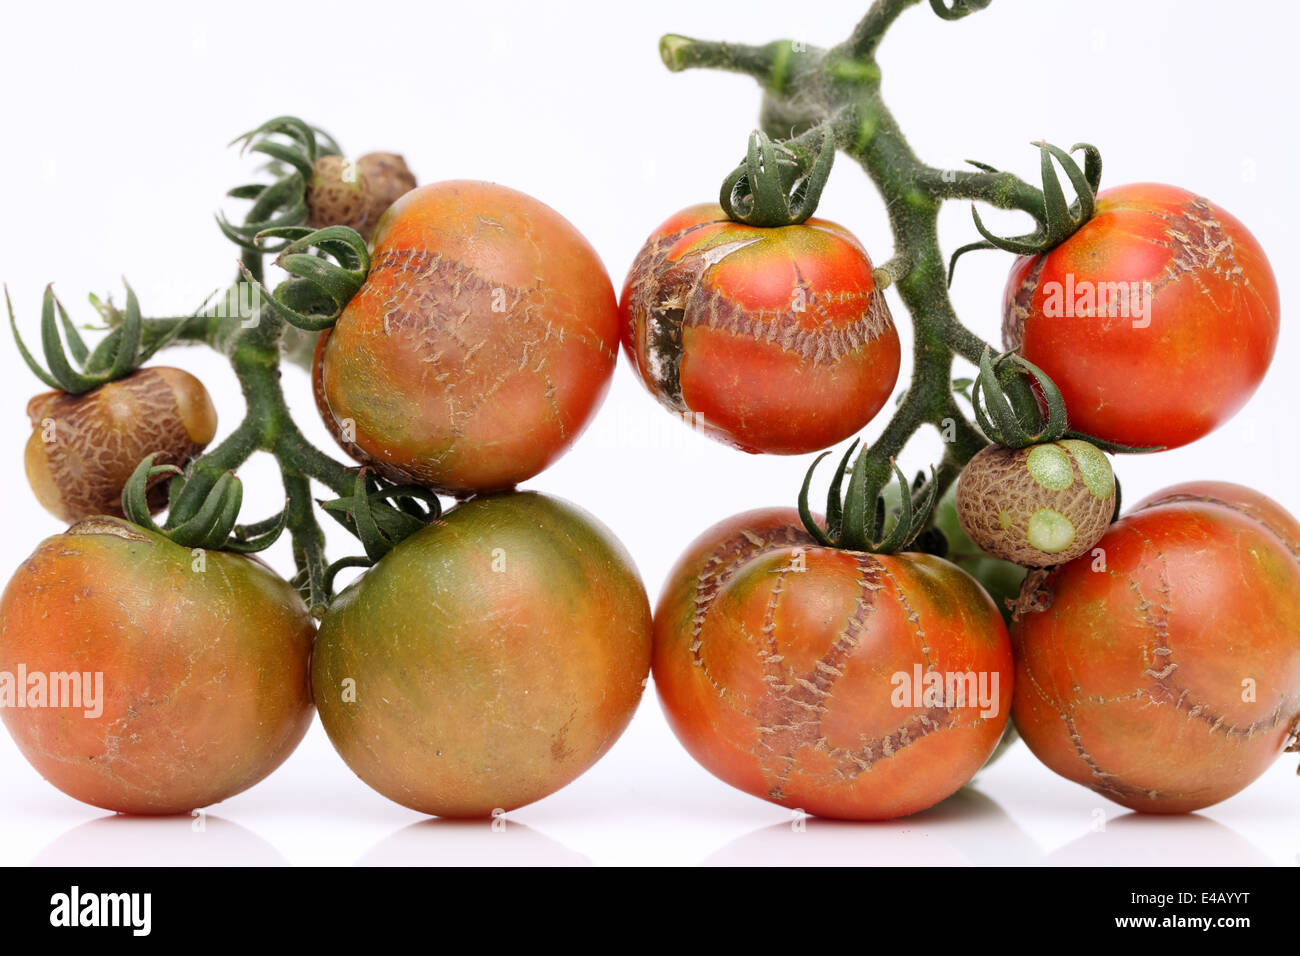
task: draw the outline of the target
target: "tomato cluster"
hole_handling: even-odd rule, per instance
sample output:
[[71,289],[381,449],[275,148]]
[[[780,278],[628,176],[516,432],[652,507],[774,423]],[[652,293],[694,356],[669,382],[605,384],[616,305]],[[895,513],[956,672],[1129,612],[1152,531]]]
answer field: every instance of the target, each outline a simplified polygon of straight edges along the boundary
[[[891,399],[900,367],[900,342],[870,257],[848,230],[824,219],[760,226],[732,220],[719,205],[690,206],[655,229],[631,265],[620,302],[597,253],[570,222],[534,198],[496,184],[456,180],[418,187],[399,156],[371,153],[355,166],[321,156],[303,193],[312,225],[365,233],[369,267],[315,346],[311,381],[321,420],[359,467],[343,522],[365,542],[369,567],[313,618],[300,592],[234,543],[184,536],[238,509],[238,496],[190,504],[217,421],[206,389],[177,368],[129,368],[33,399],[26,471],[40,503],[71,527],[37,546],[0,597],[0,674],[40,677],[0,683],[2,717],[26,758],[60,790],[95,806],[128,813],[174,813],[220,801],[256,783],[289,757],[317,711],[338,754],[376,792],[425,814],[474,818],[522,806],[560,789],[602,757],[628,725],[651,673],[672,729],[699,763],[734,787],[789,808],[848,819],[888,819],[930,808],[967,783],[1015,728],[1048,767],[1135,810],[1180,813],[1224,799],[1254,780],[1300,732],[1300,525],[1279,504],[1248,488],[1210,481],[1172,486],[1121,515],[1110,451],[1177,447],[1207,434],[1247,401],[1269,366],[1279,330],[1277,284],[1258,242],[1222,208],[1174,187],[1139,184],[1099,194],[1094,214],[1066,240],[1014,263],[1004,303],[1008,366],[984,356],[972,403],[988,446],[970,448],[955,489],[940,500],[937,475],[879,498],[855,465],[847,505],[839,497],[847,456],[825,518],[782,507],[737,514],[700,534],[671,571],[654,613],[632,559],[600,521],[561,499],[516,489],[570,448],[603,401],[621,346],[654,397],[710,436],[749,453],[796,454],[823,449],[861,430]],[[937,512],[897,546],[841,535],[852,514],[898,530],[938,500]],[[457,499],[449,511],[394,508],[381,529],[374,502],[402,497]],[[169,506],[176,521],[159,530],[148,515]],[[1026,407],[1045,422],[1030,436],[1022,420]],[[58,340],[50,304],[45,338]]]

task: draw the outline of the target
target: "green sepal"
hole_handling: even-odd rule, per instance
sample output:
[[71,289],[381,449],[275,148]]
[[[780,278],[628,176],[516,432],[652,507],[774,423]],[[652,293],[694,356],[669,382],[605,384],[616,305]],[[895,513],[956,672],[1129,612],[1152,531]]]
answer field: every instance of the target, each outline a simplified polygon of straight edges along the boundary
[[[350,495],[319,503],[322,509],[360,540],[367,557],[371,562],[378,561],[404,539],[440,517],[442,508],[436,494],[424,487],[408,484],[398,485],[382,482],[370,468],[357,469],[353,490]],[[410,507],[418,501],[423,507]],[[405,498],[406,506],[399,505]]]
[[[256,237],[258,242],[268,237],[288,239],[275,263],[291,275],[271,294],[241,263],[240,267],[245,279],[255,287],[272,312],[285,323],[307,332],[319,332],[332,327],[348,303],[362,287],[369,272],[370,257],[364,240],[354,229],[335,224],[317,231],[302,227],[284,227],[267,230]],[[300,309],[331,304],[328,312],[305,312]],[[319,250],[319,254],[310,254],[305,251],[312,248]],[[332,256],[338,262],[331,262],[326,256]]]
[[167,333],[147,347],[142,348],[143,320],[137,298],[130,284],[123,279],[126,290],[126,309],[120,314],[121,324],[110,332],[93,351],[88,348],[62,304],[54,294],[52,285],[47,285],[42,299],[41,332],[42,351],[48,368],[43,368],[28,349],[19,332],[7,286],[5,296],[11,330],[19,352],[28,368],[47,386],[72,394],[82,394],[107,383],[121,379],[135,371],[159,349],[170,343],[181,330],[185,320],[178,320]]
[[260,530],[257,535],[234,534],[242,501],[242,484],[232,471],[220,475],[195,509],[183,520],[178,520],[173,510],[164,526],[159,526],[152,517],[147,498],[149,483],[152,478],[167,474],[174,476],[169,487],[169,499],[175,504],[182,470],[173,465],[154,465],[155,452],[139,463],[125,485],[122,498],[123,511],[128,520],[168,539],[182,547],[229,551],[246,554],[264,550],[272,545],[284,530],[287,520],[287,507],[277,518],[257,523]]
[[749,137],[746,159],[723,182],[719,197],[720,205],[730,219],[758,227],[781,227],[805,222],[815,212],[832,167],[836,149],[834,133],[827,124],[822,130],[821,142],[813,155],[809,155],[795,143],[775,143],[762,130],[754,130]]

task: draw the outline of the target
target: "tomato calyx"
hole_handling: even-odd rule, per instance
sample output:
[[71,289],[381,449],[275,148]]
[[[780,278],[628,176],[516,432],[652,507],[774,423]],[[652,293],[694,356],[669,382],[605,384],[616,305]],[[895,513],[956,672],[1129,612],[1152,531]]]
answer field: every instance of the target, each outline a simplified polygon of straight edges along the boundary
[[719,202],[724,211],[731,220],[759,227],[781,227],[801,224],[814,214],[831,170],[836,150],[834,134],[830,126],[821,127],[820,144],[812,149],[800,142],[808,137],[775,143],[761,130],[754,130],[749,137],[746,159],[726,177],[721,188]]
[[[831,452],[824,452],[816,458],[807,471],[798,499],[798,510],[805,528],[819,544],[836,549],[877,554],[890,554],[908,550],[930,526],[938,496],[938,487],[932,468],[930,481],[926,481],[924,473],[918,474],[916,482],[910,484],[894,460],[889,460],[900,492],[896,508],[891,508],[884,489],[869,487],[866,448],[857,458],[849,474],[849,461],[859,443],[856,439],[842,457],[832,479],[827,498],[825,528],[818,524],[809,507],[809,493],[813,475],[819,464]],[[846,472],[850,476],[847,491],[842,491]]]
[[437,495],[428,489],[414,484],[396,484],[385,481],[370,468],[362,467],[357,470],[353,492],[349,495],[318,503],[323,510],[359,539],[366,556],[348,556],[333,562],[325,571],[325,589],[327,594],[333,594],[333,582],[339,571],[351,567],[369,567],[381,559],[403,540],[441,517],[442,509]]
[[[121,323],[114,336],[104,340],[104,348],[90,350],[50,285],[46,286],[42,302],[41,335],[43,352],[48,370],[42,367],[25,345],[19,332],[7,286],[4,290],[12,334],[25,364],[47,386],[71,394],[82,394],[131,374],[159,350],[172,342],[182,329],[188,317],[177,319],[158,336],[146,344],[143,334],[143,319],[137,298],[130,285],[123,280],[126,290],[126,308],[120,315]],[[97,304],[102,313],[110,307]]]
[[336,225],[315,230],[302,226],[273,227],[258,233],[254,240],[260,244],[269,238],[283,238],[288,240],[273,263],[291,275],[270,294],[241,261],[240,268],[244,277],[257,291],[261,299],[276,316],[291,326],[306,332],[320,332],[332,327],[348,303],[362,287],[370,270],[370,256],[364,239],[351,227]]
[[[193,549],[220,550],[249,554],[264,550],[276,541],[287,525],[288,515],[287,507],[276,516],[256,525],[242,528],[236,524],[242,502],[242,484],[232,470],[222,473],[203,497],[188,505],[177,505],[177,478],[184,480],[184,471],[173,465],[153,465],[155,454],[150,454],[138,465],[124,488],[122,501],[124,514],[132,523],[167,538],[180,546]],[[173,475],[172,496],[173,505],[163,526],[159,526],[153,519],[147,499],[149,479],[168,474]]]
[[230,145],[239,144],[241,155],[246,152],[259,153],[269,158],[268,169],[280,175],[273,183],[250,183],[233,188],[226,194],[231,198],[254,201],[242,224],[234,224],[223,214],[218,214],[217,223],[223,234],[240,248],[252,252],[271,251],[259,247],[258,236],[267,230],[280,227],[304,225],[308,218],[306,194],[318,157],[342,154],[339,146],[329,134],[294,116],[278,116],[235,138]]
[[[1043,140],[1032,144],[1039,148],[1043,200],[1041,210],[1033,213],[1038,223],[1032,232],[1016,237],[998,237],[984,225],[976,208],[972,203],[972,215],[975,226],[983,239],[958,248],[950,258],[948,281],[950,286],[958,259],[967,252],[986,249],[999,249],[1019,255],[1034,255],[1048,251],[1066,240],[1094,216],[1102,168],[1101,154],[1097,147],[1086,143],[1075,144],[1068,152]],[[1076,193],[1076,200],[1067,202],[1053,159],[1060,164]],[[968,161],[985,173],[996,173],[996,168],[983,163]],[[1084,151],[1084,165],[1082,170],[1071,154]]]

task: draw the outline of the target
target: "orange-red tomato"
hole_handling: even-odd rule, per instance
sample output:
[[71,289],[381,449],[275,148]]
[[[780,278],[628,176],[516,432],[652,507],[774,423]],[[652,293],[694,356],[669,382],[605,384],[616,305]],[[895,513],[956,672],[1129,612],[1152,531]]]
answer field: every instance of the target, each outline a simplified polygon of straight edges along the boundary
[[647,240],[630,270],[621,300],[624,344],[645,385],[660,402],[712,437],[749,452],[797,454],[825,448],[857,432],[872,419],[888,399],[897,380],[900,362],[899,340],[882,291],[875,285],[871,262],[859,242],[840,225],[815,218],[791,227],[759,228],[728,220],[718,205],[706,204],[688,208],[663,223]]
[[[216,413],[206,389],[192,374],[170,367],[147,367],[78,396],[57,390],[33,396],[27,410],[33,429],[25,450],[25,467],[28,481],[42,506],[60,520],[71,523],[96,515],[122,516],[121,495],[127,480],[143,458],[156,453],[155,463],[184,466],[214,438],[217,425]],[[150,490],[149,503],[155,512],[166,506],[165,484],[160,476]]]
[[618,352],[618,314],[613,287],[595,251],[568,221],[544,204],[517,191],[489,183],[454,181],[421,186],[399,198],[377,224],[370,275],[317,350],[318,393],[327,425],[347,450],[396,481],[411,481],[458,496],[508,488],[540,472],[572,443],[594,412],[607,389]]
[[810,539],[792,509],[768,509],[738,515],[706,531],[688,549],[671,574],[656,611],[653,674],[670,725],[691,754],[711,772],[739,789],[794,809],[847,819],[886,819],[921,811],[956,791],[978,771],[996,747],[1009,718],[1013,665],[1006,627],[991,599],[970,576],[944,560],[925,554],[882,556],[821,548]]
[[255,559],[222,551],[194,553],[154,533],[113,517],[86,520],[43,542],[10,580],[0,604],[0,714],[23,755],[53,786],[86,803],[123,813],[171,814],[211,805],[252,786],[282,764],[303,737],[313,717],[308,661],[315,629],[305,606],[292,587]]
[[1300,721],[1300,526],[1274,501],[1249,489],[1217,481],[1177,485],[1152,496],[1115,524],[1096,546],[1101,550],[1054,569],[1037,587],[1032,610],[1023,612],[1011,628],[1018,658],[1013,720],[1032,751],[1054,771],[1132,809],[1150,812],[1185,812],[1208,806],[1235,794],[1261,774],[1283,750]]
[[1062,390],[1073,428],[1109,441],[1132,445],[1176,447],[1198,439],[1231,417],[1251,397],[1271,362],[1278,336],[1280,307],[1275,276],[1260,245],[1240,221],[1209,201],[1177,187],[1146,183],[1118,187],[1099,193],[1095,216],[1066,241],[1045,254],[1019,258],[1012,268],[1004,298],[1004,344],[1042,368]]
[[542,799],[580,775],[612,746],[632,717],[649,671],[651,624],[649,602],[631,559],[608,530],[576,506],[534,493],[515,493],[474,498],[405,540],[335,599],[323,620],[313,659],[313,684],[322,722],[338,752],[361,779],[388,798],[420,812],[451,817],[480,817]]

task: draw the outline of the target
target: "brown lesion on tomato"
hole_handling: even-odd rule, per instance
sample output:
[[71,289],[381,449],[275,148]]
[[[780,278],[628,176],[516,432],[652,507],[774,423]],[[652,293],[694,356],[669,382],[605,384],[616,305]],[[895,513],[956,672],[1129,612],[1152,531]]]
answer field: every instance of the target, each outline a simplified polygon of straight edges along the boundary
[[1201,277],[1206,274],[1216,276],[1234,285],[1239,285],[1253,293],[1266,314],[1272,316],[1272,308],[1254,285],[1237,259],[1236,243],[1215,214],[1213,206],[1207,199],[1198,196],[1183,204],[1177,214],[1156,213],[1166,224],[1163,232],[1164,244],[1170,251],[1170,260],[1152,288],[1152,293],[1188,275],[1202,292],[1214,298]]
[[[688,412],[679,379],[686,329],[695,327],[715,329],[776,346],[818,365],[831,365],[865,348],[894,327],[886,296],[878,289],[812,292],[801,275],[787,307],[779,309],[755,309],[742,306],[708,284],[707,273],[734,252],[762,240],[749,237],[696,250],[670,261],[669,252],[683,236],[701,227],[700,223],[680,231],[650,239],[638,254],[629,276],[628,311],[633,324],[634,348],[656,393],[669,407],[681,412]],[[845,325],[835,323],[829,308],[847,305],[858,308],[858,317]],[[810,323],[803,316],[807,313],[817,321]]]
[[[533,371],[543,380],[551,416],[564,440],[570,433],[549,366],[554,350],[578,344],[596,353],[602,362],[613,363],[617,353],[592,330],[577,324],[566,327],[544,284],[523,288],[489,279],[476,268],[442,254],[416,248],[381,251],[375,256],[369,280],[358,297],[373,297],[381,336],[407,336],[423,370],[424,385],[440,391],[448,405],[450,439],[443,448],[430,452],[423,468],[414,467],[400,479],[438,480],[441,463],[451,455],[477,413],[494,400],[514,376]],[[445,385],[454,377],[474,383],[468,401],[460,402],[461,394]],[[342,443],[352,456],[363,461],[375,459],[351,443]],[[490,369],[491,382],[475,376],[475,369]],[[322,408],[330,408],[322,387],[317,399]],[[392,478],[394,470],[376,462],[381,471]],[[485,322],[492,324],[491,337],[481,328]]]
[[1215,215],[1210,202],[1202,197],[1196,197],[1182,205],[1176,214],[1159,212],[1155,214],[1166,224],[1163,231],[1164,245],[1170,250],[1170,260],[1161,276],[1154,285],[1153,291],[1176,281],[1185,275],[1190,275],[1200,285],[1200,273],[1207,272],[1233,282],[1246,281],[1243,269],[1236,261],[1235,244]]
[[803,529],[790,524],[761,530],[741,529],[717,546],[708,557],[696,581],[695,606],[688,649],[694,666],[701,668],[703,674],[720,696],[725,693],[725,688],[714,679],[703,660],[701,635],[705,620],[717,596],[728,581],[751,560],[773,551],[796,547],[815,547],[817,542]]
[[1033,301],[1046,257],[1040,254],[1030,266],[1007,306],[1003,319],[1002,337],[1004,348],[1008,351],[1020,348],[1023,344],[1025,324],[1033,310]]
[[[421,332],[435,345],[439,335],[456,336],[456,328],[471,318],[496,315],[507,332],[523,326],[538,327],[538,334],[524,343],[530,347],[541,345],[553,339],[565,345],[572,338],[612,361],[617,353],[591,330],[560,325],[544,314],[556,309],[542,283],[524,288],[485,278],[476,268],[438,253],[420,249],[384,250],[374,257],[369,281],[359,295],[374,295],[382,297],[382,325],[385,335],[397,328]],[[457,340],[459,345],[471,353],[483,344]],[[395,274],[391,280],[379,280],[386,271]],[[529,358],[525,353],[519,368],[525,367]],[[392,289],[381,294],[380,289]]]
[[836,747],[827,740],[823,726],[828,702],[863,634],[867,632],[878,595],[891,584],[915,633],[926,667],[931,667],[930,650],[917,613],[909,604],[883,564],[866,554],[855,556],[859,593],[854,608],[835,640],[809,671],[799,674],[788,668],[775,638],[775,619],[786,569],[779,573],[771,595],[764,625],[760,655],[764,668],[764,680],[769,689],[753,715],[760,734],[757,755],[768,784],[768,798],[781,803],[785,798],[784,789],[795,768],[799,752],[808,748],[826,755],[836,764],[829,774],[850,782],[930,734],[956,725],[955,710],[942,705],[907,714],[893,731],[875,738],[861,737],[857,748]]
[[[164,367],[149,367],[80,395],[54,391],[35,396],[26,408],[33,430],[24,453],[28,477],[43,507],[68,523],[97,514],[122,517],[121,492],[134,468],[149,454],[156,454],[155,464],[183,466],[200,453],[216,432],[216,416],[205,389],[187,373]],[[150,483],[147,500],[152,511],[161,511],[167,501],[166,476],[156,476]]]

